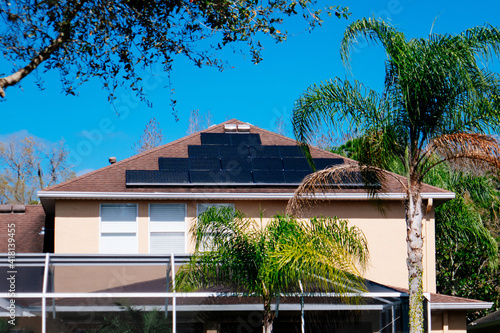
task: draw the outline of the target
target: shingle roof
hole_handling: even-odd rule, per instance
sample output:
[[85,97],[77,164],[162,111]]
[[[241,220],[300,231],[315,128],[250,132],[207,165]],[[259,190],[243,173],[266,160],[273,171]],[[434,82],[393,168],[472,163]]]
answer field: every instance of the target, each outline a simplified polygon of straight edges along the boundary
[[498,310],[484,317],[478,319],[469,325],[472,326],[476,326],[474,325],[482,326],[486,324],[490,324],[497,323],[497,325],[500,325],[500,310]]
[[[491,307],[491,303],[479,300],[447,295],[435,293],[430,293],[430,299],[431,305],[448,305],[459,305],[461,304],[465,306],[468,305],[480,305],[478,306],[484,305],[484,309]],[[399,287],[389,286],[389,287],[404,293],[408,293],[408,289]]]
[[40,233],[45,225],[45,214],[42,205],[26,205],[28,206],[18,205],[13,206],[21,208],[20,211],[12,210],[13,205],[2,205],[2,213],[0,213],[0,253],[7,253],[10,235],[14,236],[15,248],[10,248],[17,253],[43,253],[43,247],[44,235]]
[[[211,127],[205,130],[182,138],[107,166],[63,183],[51,187],[43,190],[49,192],[102,192],[171,193],[258,193],[292,193],[294,188],[282,186],[262,187],[258,188],[252,187],[234,187],[219,185],[211,187],[197,188],[183,186],[173,187],[127,187],[125,180],[127,170],[159,170],[158,162],[160,157],[183,158],[188,158],[188,145],[201,145],[200,133],[224,133],[224,124],[248,124],[234,119]],[[263,145],[278,145],[291,146],[298,145],[296,141],[281,135],[250,125],[250,133],[259,134]],[[343,158],[346,163],[356,163],[351,160],[318,148],[312,147],[311,152],[313,158]],[[404,193],[402,186],[396,179],[389,177],[387,181],[387,188],[389,193]],[[423,185],[422,192],[429,193],[451,193],[429,185]],[[344,193],[365,193],[366,189],[346,188],[333,190]]]

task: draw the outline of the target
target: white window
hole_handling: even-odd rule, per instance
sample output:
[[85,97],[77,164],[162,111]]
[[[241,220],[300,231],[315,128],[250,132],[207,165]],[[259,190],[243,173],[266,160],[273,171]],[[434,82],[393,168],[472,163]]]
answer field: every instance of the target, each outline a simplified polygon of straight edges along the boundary
[[100,221],[100,253],[107,254],[129,254],[138,253],[137,238],[137,204],[101,204],[100,209],[101,220]]
[[149,209],[150,253],[155,254],[186,253],[186,224],[185,220],[186,216],[186,204],[150,204]]
[[[214,207],[218,208],[221,207],[230,207],[234,209],[235,205],[234,204],[220,203],[204,203],[202,204],[198,204],[197,207],[197,216],[199,216],[209,209],[209,208]],[[209,238],[208,243],[209,244],[200,244],[199,251],[205,251],[211,242],[210,235],[210,233],[208,233]]]

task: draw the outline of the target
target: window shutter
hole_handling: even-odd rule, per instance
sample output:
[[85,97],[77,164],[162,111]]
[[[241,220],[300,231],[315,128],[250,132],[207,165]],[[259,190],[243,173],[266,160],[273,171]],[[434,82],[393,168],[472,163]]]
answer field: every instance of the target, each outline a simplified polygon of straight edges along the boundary
[[185,218],[186,214],[185,209],[185,204],[150,204],[150,232],[169,232],[174,231],[185,232]]
[[150,253],[153,254],[183,253],[185,253],[185,234],[182,232],[152,232],[150,239]]
[[137,204],[101,204],[100,240],[100,253],[111,254],[129,254],[138,252],[137,239]]
[[136,246],[136,233],[103,233],[101,236],[101,247],[100,252],[107,254],[124,254],[137,253]]
[[111,232],[136,232],[137,228],[136,218],[137,214],[137,206],[134,204],[101,204],[101,231],[106,233]]
[[185,220],[186,216],[186,204],[150,204],[149,208],[150,220],[149,224],[150,236],[150,254],[185,253],[185,237],[186,224]]

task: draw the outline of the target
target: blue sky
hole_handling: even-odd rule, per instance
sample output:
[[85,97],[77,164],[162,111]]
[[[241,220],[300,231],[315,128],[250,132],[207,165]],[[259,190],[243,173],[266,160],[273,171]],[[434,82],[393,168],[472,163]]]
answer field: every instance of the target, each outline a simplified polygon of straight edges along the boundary
[[9,134],[33,135],[48,143],[58,141],[63,137],[71,153],[70,160],[80,174],[107,165],[109,155],[121,160],[133,155],[133,146],[138,140],[149,120],[155,116],[162,128],[166,143],[186,135],[190,110],[198,109],[202,113],[211,112],[213,123],[219,123],[231,118],[236,118],[270,130],[274,130],[276,120],[283,116],[287,121],[288,136],[293,134],[289,120],[294,102],[309,85],[337,77],[359,80],[371,88],[381,90],[384,76],[384,53],[380,47],[363,43],[358,46],[352,58],[352,70],[349,74],[342,64],[339,53],[340,42],[345,28],[348,24],[361,17],[383,17],[409,37],[428,37],[432,27],[434,33],[458,33],[468,28],[488,23],[500,27],[500,2],[492,0],[484,1],[430,1],[424,0],[340,1],[324,1],[326,5],[337,4],[349,7],[352,14],[349,20],[332,18],[311,33],[301,31],[291,23],[285,29],[298,32],[285,42],[278,45],[269,39],[262,39],[264,60],[256,66],[252,64],[249,56],[234,55],[230,49],[220,55],[230,60],[231,67],[223,72],[207,67],[199,69],[185,59],[179,58],[174,61],[171,82],[177,104],[179,122],[175,121],[169,103],[168,77],[155,67],[143,77],[147,84],[145,88],[149,99],[153,104],[152,109],[136,99],[131,91],[125,90],[119,92],[116,106],[121,112],[120,117],[107,101],[107,95],[98,81],[91,81],[81,87],[78,97],[62,95],[59,77],[53,73],[42,74],[45,89],[41,91],[28,79],[22,82],[22,88],[8,88],[6,100],[0,104],[0,139],[4,140]]

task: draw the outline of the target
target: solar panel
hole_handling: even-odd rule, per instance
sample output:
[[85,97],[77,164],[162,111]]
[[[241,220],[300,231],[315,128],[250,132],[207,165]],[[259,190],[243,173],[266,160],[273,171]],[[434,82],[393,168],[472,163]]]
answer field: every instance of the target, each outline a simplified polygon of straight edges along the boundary
[[217,145],[224,144],[231,144],[231,140],[229,136],[227,134],[223,133],[200,133],[201,135],[201,144],[204,145],[219,144]]
[[268,146],[256,145],[252,145],[248,147],[249,149],[249,153],[251,157],[281,157],[279,147],[277,146]]
[[233,145],[260,145],[261,143],[260,136],[259,134],[251,133],[228,133],[224,135],[226,135],[230,138],[232,146]]
[[219,157],[219,150],[217,145],[189,145],[188,148],[188,153],[189,157]]
[[343,172],[334,178],[336,179],[331,179],[330,183],[332,186],[351,187],[364,187],[365,183],[364,185],[363,179],[360,172],[353,172],[345,173],[347,172]]
[[189,158],[190,164],[190,169],[193,170],[220,170],[221,168],[220,160],[219,158],[211,157],[191,157],[193,158]]
[[256,170],[270,170],[279,171],[283,169],[283,164],[281,158],[253,158],[252,161],[253,169]]
[[222,169],[225,170],[251,170],[252,168],[251,158],[240,158],[239,157],[233,158],[227,157],[223,158],[221,158]]
[[253,181],[252,174],[250,170],[223,170],[221,173],[222,181],[225,183],[253,183]]
[[151,170],[126,170],[126,185],[143,184],[158,184],[181,183],[189,183],[189,174],[187,170],[171,170],[167,171]]
[[311,172],[303,170],[299,171],[293,170],[295,171],[286,170],[284,171],[285,181],[286,183],[295,184],[300,184],[305,177],[309,174],[311,173]]
[[304,157],[304,155],[300,147],[298,146],[278,146],[280,150],[281,157]]
[[316,158],[314,159],[313,159],[316,170],[321,170],[331,166],[340,165],[344,163],[344,160],[341,158]]
[[219,170],[192,170],[191,169],[190,174],[191,183],[221,183],[222,179],[221,171]]
[[283,171],[268,170],[260,170],[254,171],[256,170],[252,171],[253,179],[255,183],[277,184],[281,184],[285,183],[285,179],[284,176]]
[[253,182],[252,175],[250,170],[223,170],[225,171],[217,170],[200,171],[198,170],[191,170],[190,173],[191,183],[206,184],[214,184],[218,183],[231,184],[244,184]]
[[218,145],[219,152],[219,156],[222,157],[247,157],[249,156],[248,147],[249,146],[243,145]]
[[189,159],[187,158],[164,158],[160,157],[158,161],[159,166],[159,170],[185,170],[189,169]]
[[285,171],[286,170],[305,170],[313,172],[312,171],[312,169],[307,160],[305,157],[295,157],[293,158],[283,158],[283,163]]

